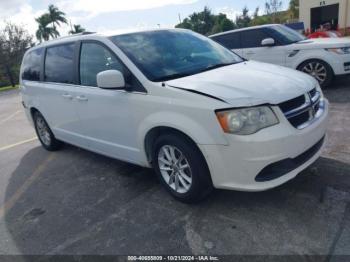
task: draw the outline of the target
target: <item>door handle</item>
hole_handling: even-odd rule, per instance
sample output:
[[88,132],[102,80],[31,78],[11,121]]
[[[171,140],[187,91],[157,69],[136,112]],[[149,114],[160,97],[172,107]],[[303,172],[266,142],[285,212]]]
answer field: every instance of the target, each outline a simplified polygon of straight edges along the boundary
[[256,53],[252,51],[249,51],[245,53],[248,55],[254,55]]
[[77,96],[76,99],[80,101],[88,101],[88,98],[84,96]]
[[63,98],[70,99],[70,101],[73,97],[73,96],[67,93],[66,93],[62,95]]

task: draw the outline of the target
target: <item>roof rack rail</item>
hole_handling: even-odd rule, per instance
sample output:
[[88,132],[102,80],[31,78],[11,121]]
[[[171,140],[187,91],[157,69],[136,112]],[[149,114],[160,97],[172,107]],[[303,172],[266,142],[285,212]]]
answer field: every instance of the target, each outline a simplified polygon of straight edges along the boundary
[[77,36],[87,35],[91,34],[95,34],[97,32],[82,32],[80,33],[69,35],[64,36],[53,39],[52,40],[52,41],[57,40],[64,39]]
[[81,33],[83,35],[95,34],[97,32],[92,32],[86,31]]

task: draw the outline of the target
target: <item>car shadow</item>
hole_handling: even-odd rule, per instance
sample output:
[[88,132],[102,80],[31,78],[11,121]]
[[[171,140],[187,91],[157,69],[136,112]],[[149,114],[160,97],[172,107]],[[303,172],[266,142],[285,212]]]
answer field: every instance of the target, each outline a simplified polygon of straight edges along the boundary
[[[313,165],[293,180],[278,188],[260,193],[251,193],[217,190],[204,201],[195,205],[187,205],[174,200],[161,188],[152,170],[128,164],[67,145],[61,152],[49,153],[37,146],[24,155],[12,175],[6,193],[4,222],[12,243],[21,254],[189,254],[315,254],[327,254],[335,251],[329,248],[334,241],[343,241],[339,237],[348,224],[341,226],[343,216],[350,220],[345,211],[350,199],[350,165],[333,159],[321,158]],[[346,250],[350,253],[349,246]]]

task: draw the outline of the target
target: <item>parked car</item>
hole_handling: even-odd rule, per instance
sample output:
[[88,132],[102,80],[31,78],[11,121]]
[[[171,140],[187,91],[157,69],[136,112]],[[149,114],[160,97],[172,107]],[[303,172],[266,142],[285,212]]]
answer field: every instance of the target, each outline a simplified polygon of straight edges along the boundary
[[331,82],[334,76],[348,74],[350,74],[350,39],[346,38],[308,39],[297,32],[283,25],[272,24],[235,30],[222,33],[210,36],[212,39],[227,47],[246,59],[260,61],[288,67],[299,70],[311,75],[317,79],[322,87],[328,86]]
[[337,38],[342,37],[342,34],[340,32],[334,31],[317,31],[319,32],[315,32],[308,35],[307,38],[311,39],[316,38]]
[[254,191],[266,190],[280,185],[293,178],[318,158],[325,141],[328,106],[317,81],[305,74],[283,67],[246,60],[208,38],[187,30],[174,29],[137,32],[107,37],[96,34],[77,35],[43,43],[26,51],[21,68],[20,87],[26,114],[34,126],[42,146],[49,151],[58,150],[64,142],[101,154],[142,166],[154,168],[161,182],[174,197],[185,202],[199,201],[214,188]]

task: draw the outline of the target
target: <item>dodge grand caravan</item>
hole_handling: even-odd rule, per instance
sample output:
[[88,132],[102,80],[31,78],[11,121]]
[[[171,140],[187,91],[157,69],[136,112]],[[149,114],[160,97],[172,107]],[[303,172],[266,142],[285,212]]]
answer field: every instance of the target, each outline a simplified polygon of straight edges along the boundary
[[166,189],[178,200],[189,202],[200,200],[214,188],[248,191],[262,191],[278,186],[293,178],[318,158],[325,142],[328,105],[316,80],[307,74],[279,66],[246,60],[208,38],[186,30],[175,29],[138,32],[107,37],[96,34],[84,34],[50,41],[29,49],[22,62],[20,84],[24,108],[37,133],[38,137],[44,148],[51,151],[59,149],[63,141],[110,157],[147,167],[153,167]]

